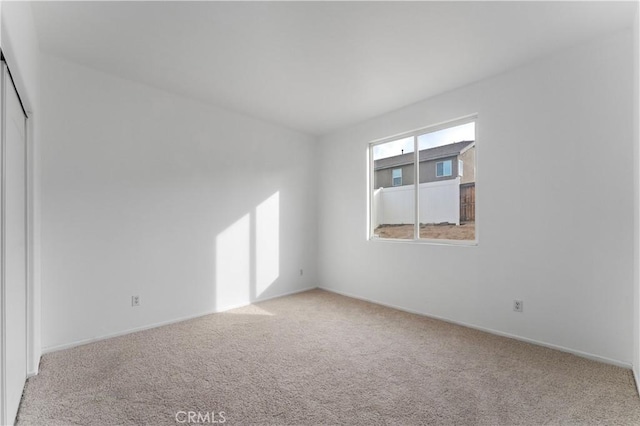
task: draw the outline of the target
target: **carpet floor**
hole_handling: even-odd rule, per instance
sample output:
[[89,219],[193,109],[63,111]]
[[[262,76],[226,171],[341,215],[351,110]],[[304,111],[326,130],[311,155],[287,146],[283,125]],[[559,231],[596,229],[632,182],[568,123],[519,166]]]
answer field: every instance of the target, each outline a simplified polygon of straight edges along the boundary
[[588,424],[625,425],[640,424],[640,404],[631,371],[545,348],[322,291],[314,290],[224,312],[44,355],[39,375],[28,379],[18,417],[18,425],[185,424],[223,422],[229,425],[293,424],[298,425],[338,424],[357,425],[389,424],[408,425],[509,425]]

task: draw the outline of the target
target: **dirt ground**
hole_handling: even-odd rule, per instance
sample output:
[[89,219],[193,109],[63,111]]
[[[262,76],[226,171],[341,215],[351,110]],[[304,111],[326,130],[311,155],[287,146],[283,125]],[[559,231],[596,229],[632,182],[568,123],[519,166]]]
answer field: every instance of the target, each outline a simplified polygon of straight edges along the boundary
[[[420,226],[420,238],[437,239],[464,240],[475,240],[475,222],[466,222],[459,226],[446,224],[432,224]],[[381,225],[373,232],[381,238],[408,239],[413,239],[414,225]]]

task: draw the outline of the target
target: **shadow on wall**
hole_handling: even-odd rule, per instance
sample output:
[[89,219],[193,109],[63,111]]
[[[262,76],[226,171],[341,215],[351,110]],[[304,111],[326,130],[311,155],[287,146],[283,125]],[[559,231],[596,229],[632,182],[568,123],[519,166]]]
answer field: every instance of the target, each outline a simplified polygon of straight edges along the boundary
[[215,280],[214,284],[215,292],[215,310],[220,311],[244,305],[259,298],[278,278],[280,274],[280,194],[278,190],[261,203],[251,212],[246,214],[217,235],[215,242]]

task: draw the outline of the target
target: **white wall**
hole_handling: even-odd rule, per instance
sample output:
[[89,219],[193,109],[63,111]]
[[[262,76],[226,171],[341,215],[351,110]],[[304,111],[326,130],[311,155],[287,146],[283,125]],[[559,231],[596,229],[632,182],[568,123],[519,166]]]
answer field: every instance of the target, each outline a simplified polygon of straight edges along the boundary
[[[44,56],[42,70],[42,108],[48,113],[42,116],[42,295],[43,347],[48,350],[173,320],[224,309],[260,298],[265,298],[316,286],[315,270],[316,248],[315,140],[307,136],[79,66],[54,57]],[[130,296],[139,294],[142,306],[132,308]]]
[[1,6],[0,42],[22,100],[29,109],[34,109],[37,103],[39,85],[38,74],[39,48],[30,3],[15,1],[2,1]]
[[[555,55],[512,71],[424,101],[322,138],[318,149],[320,161],[319,281],[324,288],[568,349],[629,366],[633,355],[633,234],[632,35],[630,30]],[[367,142],[478,112],[477,131],[477,190],[476,211],[479,243],[477,247],[366,241],[367,215]],[[524,313],[516,313],[511,309],[514,298],[524,300]]]

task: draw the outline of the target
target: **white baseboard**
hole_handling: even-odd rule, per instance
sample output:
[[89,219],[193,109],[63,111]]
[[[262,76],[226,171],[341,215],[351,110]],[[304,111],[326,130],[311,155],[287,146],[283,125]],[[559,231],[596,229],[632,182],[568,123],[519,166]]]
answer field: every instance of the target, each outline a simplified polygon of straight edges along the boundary
[[[133,328],[124,330],[119,332],[111,333],[91,338],[49,347],[43,348],[42,354],[50,353],[95,342],[125,335],[137,332],[159,327],[197,318],[208,315],[223,312],[256,303],[304,292],[318,288],[319,287],[308,287],[272,296],[261,298],[257,298],[248,302],[224,307],[196,314],[155,323]],[[38,374],[36,372],[32,375]]]
[[[333,289],[320,286],[317,288],[330,292],[352,298],[384,306],[406,312],[431,318],[458,325],[474,329],[492,334],[517,340],[569,353],[585,358],[629,369],[632,369],[632,365],[626,362],[621,361],[589,353],[533,339],[480,326],[426,313],[387,303]],[[636,374],[636,386],[640,383]]]
[[[640,394],[640,372],[629,363],[577,350],[501,331],[422,312],[345,292],[325,287],[309,287],[268,297],[255,299],[250,302],[229,306],[192,315],[173,319],[91,338],[45,348],[41,351],[44,354],[125,335],[149,329],[180,322],[249,305],[277,298],[304,292],[318,288],[333,293],[414,314],[423,316],[497,335],[573,354],[585,358],[625,368],[632,369],[637,388]],[[38,371],[29,373],[29,377],[36,375]]]
[[639,397],[640,395],[640,375],[638,371],[638,367],[633,367],[632,369],[636,387],[636,390],[638,391]]

